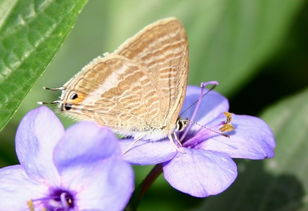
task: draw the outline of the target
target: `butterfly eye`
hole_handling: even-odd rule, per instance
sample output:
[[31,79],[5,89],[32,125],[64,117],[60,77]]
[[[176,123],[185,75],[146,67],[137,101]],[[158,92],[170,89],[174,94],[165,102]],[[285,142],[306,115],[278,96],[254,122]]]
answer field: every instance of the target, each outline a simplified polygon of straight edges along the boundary
[[64,105],[65,110],[70,110],[72,107],[72,105],[67,103]]
[[77,93],[73,93],[70,97],[70,99],[74,100],[74,99],[78,98],[78,94]]

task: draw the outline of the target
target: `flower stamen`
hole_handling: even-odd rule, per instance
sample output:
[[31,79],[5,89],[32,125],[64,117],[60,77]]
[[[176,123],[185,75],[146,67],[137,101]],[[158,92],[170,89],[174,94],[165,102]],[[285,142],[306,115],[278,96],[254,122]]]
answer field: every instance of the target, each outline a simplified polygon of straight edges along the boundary
[[35,211],[35,208],[40,208],[40,210],[69,210],[70,208],[74,208],[75,204],[74,203],[74,194],[66,190],[60,189],[53,189],[47,197],[35,199],[30,199],[32,200],[27,201],[27,205],[30,211]]
[[31,200],[27,201],[27,205],[29,209],[29,211],[35,211],[33,202],[34,201]]
[[226,132],[230,132],[234,130],[234,126],[231,124],[232,118],[232,114],[228,112],[224,112],[225,117],[226,115],[226,120],[223,124],[219,129],[219,131],[223,132],[222,133]]
[[66,192],[62,193],[61,193],[60,197],[61,201],[65,208],[69,208],[72,204],[73,200],[69,197],[68,196]]
[[[193,123],[199,109],[200,108],[203,97],[213,89],[219,84],[217,81],[210,81],[208,82],[202,82],[200,86],[201,88],[201,92],[199,97],[197,101],[193,104],[192,105],[196,104],[196,105],[191,116],[191,118],[186,127],[180,139],[180,142],[183,142],[184,139],[187,134],[190,130],[192,126],[192,122]],[[206,88],[208,85],[212,85],[212,88],[206,90]],[[188,108],[190,108],[189,106]]]

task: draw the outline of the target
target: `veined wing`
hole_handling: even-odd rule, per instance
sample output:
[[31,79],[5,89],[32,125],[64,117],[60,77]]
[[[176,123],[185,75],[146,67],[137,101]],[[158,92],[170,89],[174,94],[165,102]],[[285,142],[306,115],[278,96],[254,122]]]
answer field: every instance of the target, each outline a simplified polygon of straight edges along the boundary
[[[70,104],[73,107],[67,113],[75,118],[93,120],[103,125],[105,125],[117,130],[126,131],[146,131],[153,127],[159,127],[153,124],[155,118],[159,118],[158,94],[153,89],[152,81],[149,79],[145,69],[139,64],[122,56],[110,54],[104,58],[100,57],[95,59],[81,70],[77,75],[63,86],[70,92],[65,92],[61,97],[63,102]],[[79,95],[74,99],[74,93]]]
[[159,96],[159,109],[162,117],[157,119],[155,124],[159,124],[167,130],[172,130],[174,126],[183,103],[186,91],[188,71],[189,71],[189,62],[188,43],[185,30],[181,23],[175,18],[167,18],[149,25],[134,36],[121,45],[114,53],[135,61],[145,67],[147,71],[146,73],[152,81],[153,87]]

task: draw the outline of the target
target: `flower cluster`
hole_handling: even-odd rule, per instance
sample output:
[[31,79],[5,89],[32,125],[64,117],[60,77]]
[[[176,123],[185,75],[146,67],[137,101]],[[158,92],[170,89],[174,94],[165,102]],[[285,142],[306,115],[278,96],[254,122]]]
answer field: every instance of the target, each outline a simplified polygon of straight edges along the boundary
[[80,122],[65,130],[55,115],[46,107],[42,106],[29,112],[23,119],[18,128],[16,136],[16,150],[20,165],[9,166],[0,169],[0,187],[1,209],[8,210],[57,210],[61,211],[78,210],[123,210],[133,192],[133,172],[128,163],[140,165],[162,164],[165,179],[176,189],[196,197],[204,197],[220,193],[230,186],[237,176],[237,167],[232,158],[261,159],[270,158],[274,156],[275,143],[272,131],[263,120],[252,116],[231,114],[228,112],[229,106],[227,99],[216,92],[212,91],[205,96],[196,112],[194,103],[200,98],[200,88],[189,86],[181,115],[182,118],[190,119],[192,115],[196,113],[196,118],[188,130],[177,134],[181,142],[180,149],[176,148],[167,137],[160,140],[138,140],[132,147],[133,139],[126,139],[118,140],[108,129],[89,122]]

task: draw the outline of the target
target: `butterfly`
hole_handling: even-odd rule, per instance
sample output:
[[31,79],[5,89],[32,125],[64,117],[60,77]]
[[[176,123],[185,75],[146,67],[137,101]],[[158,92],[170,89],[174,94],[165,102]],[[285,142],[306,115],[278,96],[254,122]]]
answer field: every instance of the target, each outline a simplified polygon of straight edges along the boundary
[[58,104],[61,112],[76,119],[94,121],[103,126],[108,126],[115,132],[119,134],[136,137],[134,139],[158,139],[167,136],[172,139],[171,135],[184,129],[189,121],[179,117],[179,113],[182,107],[186,93],[189,68],[189,55],[187,35],[183,26],[178,19],[172,17],[159,20],[147,26],[132,37],[128,39],[117,49],[114,52],[105,54],[94,59],[72,78],[60,88],[46,88],[52,90],[62,90],[60,100],[53,102]]

